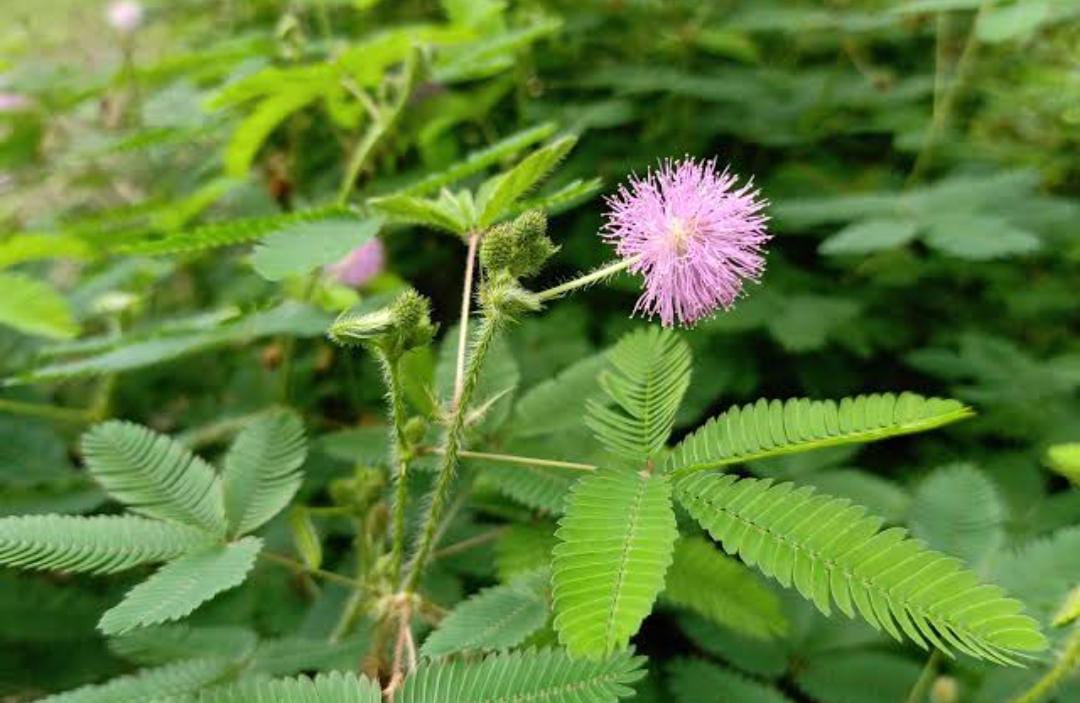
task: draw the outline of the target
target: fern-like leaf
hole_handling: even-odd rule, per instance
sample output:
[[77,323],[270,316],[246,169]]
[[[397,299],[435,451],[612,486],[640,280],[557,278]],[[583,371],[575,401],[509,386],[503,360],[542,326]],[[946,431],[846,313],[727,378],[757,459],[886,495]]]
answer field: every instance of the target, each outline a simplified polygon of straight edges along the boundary
[[460,651],[496,651],[508,649],[518,645],[544,625],[548,616],[548,605],[545,593],[549,576],[545,570],[521,575],[511,583],[486,589],[471,597],[453,609],[424,643],[422,653],[433,658]]
[[215,471],[210,465],[170,438],[138,425],[121,421],[110,421],[94,427],[83,436],[82,448],[89,471],[108,493],[137,512],[153,517],[198,527],[216,535],[222,535],[226,529],[222,485]]
[[858,612],[868,623],[900,640],[903,633],[923,648],[933,645],[951,655],[951,647],[977,658],[1012,664],[1016,654],[1044,649],[1047,644],[1035,620],[1021,613],[1021,602],[1006,597],[1000,588],[983,584],[955,558],[926,549],[920,542],[908,538],[902,528],[881,529],[882,521],[846,500],[818,494],[811,488],[700,471],[678,480],[675,491],[682,505],[728,550],[786,587],[793,585],[822,612],[829,615],[831,602],[851,618]]
[[180,525],[132,516],[100,516],[90,517],[41,515],[37,516],[22,516],[0,519],[0,564],[26,569],[111,574],[145,564],[166,561],[207,546],[208,536],[202,531]]
[[251,242],[295,224],[351,216],[350,210],[337,206],[327,206],[291,213],[249,218],[242,218],[207,224],[183,232],[171,233],[161,237],[125,241],[116,248],[117,253],[147,255],[163,255],[187,253]]
[[845,444],[875,441],[895,436],[930,430],[972,416],[971,409],[955,400],[924,397],[906,392],[899,395],[887,394],[861,395],[836,402],[829,400],[792,399],[785,402],[760,400],[753,404],[733,407],[710,421],[676,446],[668,460],[669,469],[687,472],[709,469],[780,455]]
[[671,488],[665,477],[650,473],[616,468],[602,468],[575,483],[557,534],[560,542],[553,550],[553,589],[555,609],[555,625],[561,641],[573,654],[595,656],[624,648],[650,610],[663,585],[677,533],[671,502]]
[[518,153],[523,149],[552,135],[556,129],[556,124],[548,122],[513,134],[481,150],[472,152],[444,171],[428,175],[398,191],[399,194],[418,196],[436,192],[442,188],[468,177]]
[[121,635],[137,628],[173,621],[186,616],[199,606],[219,593],[239,585],[246,579],[262,546],[262,541],[253,537],[247,537],[235,543],[217,546],[182,557],[163,566],[152,576],[129,591],[122,602],[104,614],[98,626],[106,635]]
[[167,699],[174,696],[183,696],[215,683],[225,677],[234,664],[231,659],[211,658],[198,658],[141,671],[135,674],[114,679],[103,684],[91,685],[42,699],[38,703],[142,703]]
[[701,537],[681,538],[676,545],[672,564],[667,575],[662,600],[690,609],[711,620],[742,634],[758,638],[770,638],[786,632],[787,623],[777,596],[760,582],[758,577],[741,563],[726,556]]
[[525,700],[531,703],[613,703],[634,693],[629,685],[641,677],[643,659],[624,650],[599,661],[573,660],[562,650],[542,649],[492,655],[480,661],[458,661],[423,666],[407,678],[403,687],[395,697],[395,703],[517,703]]
[[252,679],[181,699],[175,703],[276,703],[286,701],[290,703],[382,703],[382,695],[379,685],[366,677],[349,672],[332,672],[311,678],[303,677],[276,680]]
[[637,461],[653,460],[664,447],[673,426],[676,413],[690,381],[691,359],[690,348],[671,331],[653,327],[625,336],[607,355],[612,368],[599,375],[600,384],[614,408],[595,400],[587,402],[586,423],[604,445],[616,454]]
[[288,411],[279,411],[259,418],[241,432],[231,447],[225,459],[225,467],[223,475],[225,510],[230,535],[245,534],[261,526],[287,505],[299,488],[302,480],[300,469],[307,455],[306,441],[302,422],[296,414]]

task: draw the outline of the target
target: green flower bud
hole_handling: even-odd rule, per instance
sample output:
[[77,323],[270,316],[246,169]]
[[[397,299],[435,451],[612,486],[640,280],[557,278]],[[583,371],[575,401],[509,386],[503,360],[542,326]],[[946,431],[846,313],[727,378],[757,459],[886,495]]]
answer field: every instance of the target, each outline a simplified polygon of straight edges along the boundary
[[516,280],[509,272],[504,271],[488,280],[480,291],[481,303],[489,315],[501,315],[509,317],[514,317],[522,313],[538,311],[542,306],[535,294],[521,287]]
[[410,445],[416,445],[422,442],[428,430],[428,423],[424,418],[417,416],[412,416],[406,423],[403,429],[403,433],[406,440]]
[[339,506],[349,508],[357,514],[364,514],[374,502],[378,500],[385,485],[385,477],[383,471],[373,467],[363,466],[358,466],[354,471],[353,477],[337,479],[330,483],[328,490],[332,502]]
[[485,236],[481,244],[480,253],[480,261],[485,271],[492,275],[501,272],[506,272],[514,278],[528,277],[537,273],[558,248],[547,236],[547,217],[539,210],[527,211],[511,223],[505,223],[492,228]]
[[437,329],[430,319],[430,305],[428,299],[411,289],[401,294],[390,306],[373,312],[363,313],[348,311],[341,314],[330,327],[328,334],[333,341],[343,346],[368,343],[376,345],[390,356],[398,356],[412,349],[424,346],[431,342]]

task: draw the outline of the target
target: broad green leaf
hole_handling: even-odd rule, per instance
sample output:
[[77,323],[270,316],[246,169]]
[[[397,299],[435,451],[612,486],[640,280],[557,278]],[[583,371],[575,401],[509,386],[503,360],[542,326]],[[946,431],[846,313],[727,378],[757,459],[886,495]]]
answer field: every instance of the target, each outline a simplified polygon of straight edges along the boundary
[[316,100],[324,89],[323,85],[318,82],[311,82],[307,84],[292,84],[288,90],[264,99],[236,128],[226,148],[224,159],[226,174],[235,177],[241,177],[246,175],[261,146],[276,128],[290,116]]
[[176,620],[189,614],[200,605],[223,591],[236,587],[246,579],[262,546],[262,540],[252,537],[246,537],[234,543],[214,546],[179,558],[165,565],[146,580],[129,591],[122,602],[104,614],[98,625],[105,635],[120,635],[139,628]]
[[192,354],[234,344],[245,344],[262,337],[282,334],[300,337],[322,336],[333,318],[313,307],[292,302],[287,302],[275,308],[251,314],[223,324],[219,328],[194,331],[179,329],[162,329],[160,335],[154,334],[110,342],[80,358],[67,358],[35,368],[7,381],[11,385],[124,372],[173,360]]
[[680,658],[674,660],[669,667],[670,688],[677,703],[792,703],[790,699],[773,687],[703,660],[696,660]]
[[814,656],[794,678],[798,687],[814,700],[823,703],[895,703],[905,700],[918,678],[921,664],[908,658],[893,653],[868,651],[858,652],[843,651],[834,653],[826,653]]
[[944,214],[934,218],[923,237],[928,246],[944,254],[963,259],[981,261],[1033,253],[1042,247],[1041,241],[1036,235],[1013,226],[1000,217],[962,214],[952,216]]
[[901,246],[912,241],[918,230],[917,224],[911,220],[888,218],[875,218],[856,222],[844,228],[824,241],[819,248],[820,252],[827,255],[851,255],[866,254]]
[[555,433],[580,425],[585,412],[586,401],[600,395],[599,375],[608,362],[605,355],[597,354],[579,361],[552,378],[542,382],[528,390],[515,405],[511,421],[513,436],[518,437],[530,437]]
[[1080,442],[1074,442],[1055,445],[1048,448],[1046,454],[1047,462],[1051,469],[1070,480],[1075,486],[1080,486]]
[[980,14],[975,30],[979,41],[992,43],[1027,39],[1046,21],[1051,18],[1051,4],[1043,0],[1018,0],[1012,4],[992,5]]
[[234,625],[221,625],[194,627],[183,624],[168,624],[143,628],[112,639],[108,643],[111,651],[127,660],[140,665],[159,665],[201,657],[222,657],[236,659],[245,658],[255,650],[257,639],[255,632],[248,628]]
[[0,325],[8,326],[24,333],[59,339],[67,339],[77,335],[79,328],[65,299],[46,283],[19,273],[0,273]]
[[334,219],[298,223],[276,231],[263,239],[256,245],[251,257],[251,264],[262,277],[271,281],[279,281],[289,276],[305,274],[319,267],[337,262],[354,249],[363,245],[376,236],[382,225],[382,219],[378,217],[363,219]]
[[788,624],[776,595],[747,567],[725,555],[705,539],[698,537],[683,537],[676,543],[672,564],[667,573],[665,588],[661,596],[662,600],[692,610],[709,619],[742,634],[758,638],[771,638],[785,633]]
[[84,259],[91,258],[92,250],[88,243],[82,238],[72,235],[56,235],[23,233],[10,236],[0,241],[0,270],[19,263],[44,259],[61,258]]
[[575,483],[557,533],[559,541],[553,552],[552,576],[556,629],[562,642],[573,655],[593,657],[605,655],[624,648],[651,610],[655,599],[662,589],[677,534],[669,484],[662,475],[626,469],[602,468]]

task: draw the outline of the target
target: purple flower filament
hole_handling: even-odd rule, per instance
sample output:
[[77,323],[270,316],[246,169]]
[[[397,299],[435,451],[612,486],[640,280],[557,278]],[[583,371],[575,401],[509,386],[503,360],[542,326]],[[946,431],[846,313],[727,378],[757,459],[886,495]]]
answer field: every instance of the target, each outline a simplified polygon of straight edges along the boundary
[[644,291],[633,309],[650,317],[658,315],[663,326],[692,325],[722,309],[729,309],[741,293],[745,280],[758,280],[765,269],[763,246],[770,238],[765,228],[768,217],[762,213],[767,204],[750,182],[738,187],[737,178],[726,170],[718,173],[715,159],[699,162],[687,157],[682,160],[662,162],[656,171],[650,170],[644,178],[634,177],[606,202],[610,207],[600,236],[613,243],[620,258],[634,259],[629,270],[644,275]]

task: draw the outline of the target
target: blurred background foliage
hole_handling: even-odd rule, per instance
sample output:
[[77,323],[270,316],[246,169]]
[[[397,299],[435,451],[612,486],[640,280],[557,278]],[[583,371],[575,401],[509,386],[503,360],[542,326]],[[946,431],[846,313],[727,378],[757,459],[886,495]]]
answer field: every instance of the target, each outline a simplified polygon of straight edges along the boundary
[[[385,226],[386,270],[357,290],[303,271],[302,250],[278,251],[285,269],[268,276],[247,245],[263,236],[364,207],[369,198],[400,190],[432,196],[462,163],[468,177],[560,132],[579,136],[577,145],[536,198],[553,212],[552,235],[563,248],[538,285],[552,284],[611,257],[598,238],[603,194],[669,155],[715,156],[755,182],[770,201],[772,243],[766,276],[736,308],[683,335],[694,349],[694,377],[678,426],[685,432],[732,403],[763,397],[830,397],[898,389],[957,397],[977,408],[978,418],[931,436],[750,466],[759,475],[793,477],[869,506],[1036,603],[1046,622],[1080,574],[1080,495],[1046,467],[1049,448],[1080,438],[1080,21],[1080,5],[1066,0],[846,0],[807,2],[656,0],[192,0],[146,3],[141,24],[128,32],[109,26],[98,2],[2,0],[0,38],[0,377],[0,474],[3,514],[109,510],[79,469],[72,442],[87,422],[112,415],[141,421],[206,450],[218,449],[248,415],[282,400],[301,409],[319,448],[309,465],[304,499],[316,505],[356,464],[378,463],[382,391],[373,362],[332,349],[321,336],[334,312],[359,300],[376,304],[407,281],[429,296],[445,328],[455,320],[465,251],[460,241],[424,227]],[[901,701],[918,677],[926,655],[844,619],[827,620],[785,595],[786,633],[758,642],[701,618],[658,611],[635,642],[652,660],[640,700],[713,701]],[[0,577],[0,692],[15,700],[102,679],[145,661],[94,633],[95,617],[127,584],[5,574]],[[629,318],[637,286],[629,278],[592,289],[513,329],[498,356],[500,380],[526,390],[643,323]],[[269,638],[323,638],[344,594],[263,566],[246,586],[197,612],[194,621]],[[523,526],[443,563],[430,586],[443,607],[534,562],[550,548],[551,522],[541,505],[480,491],[488,501],[453,527],[458,539],[480,531],[485,515],[527,516]],[[1043,670],[1009,670],[939,661],[932,701],[1002,701]],[[350,527],[328,522],[325,564],[347,559]],[[275,671],[327,668],[352,655],[340,649]],[[268,540],[289,551],[290,528],[280,520]],[[574,458],[574,439],[533,452]],[[420,358],[416,377],[435,375],[436,359]],[[1056,700],[1080,700],[1075,681]],[[357,159],[357,145],[370,136],[373,148]]]

